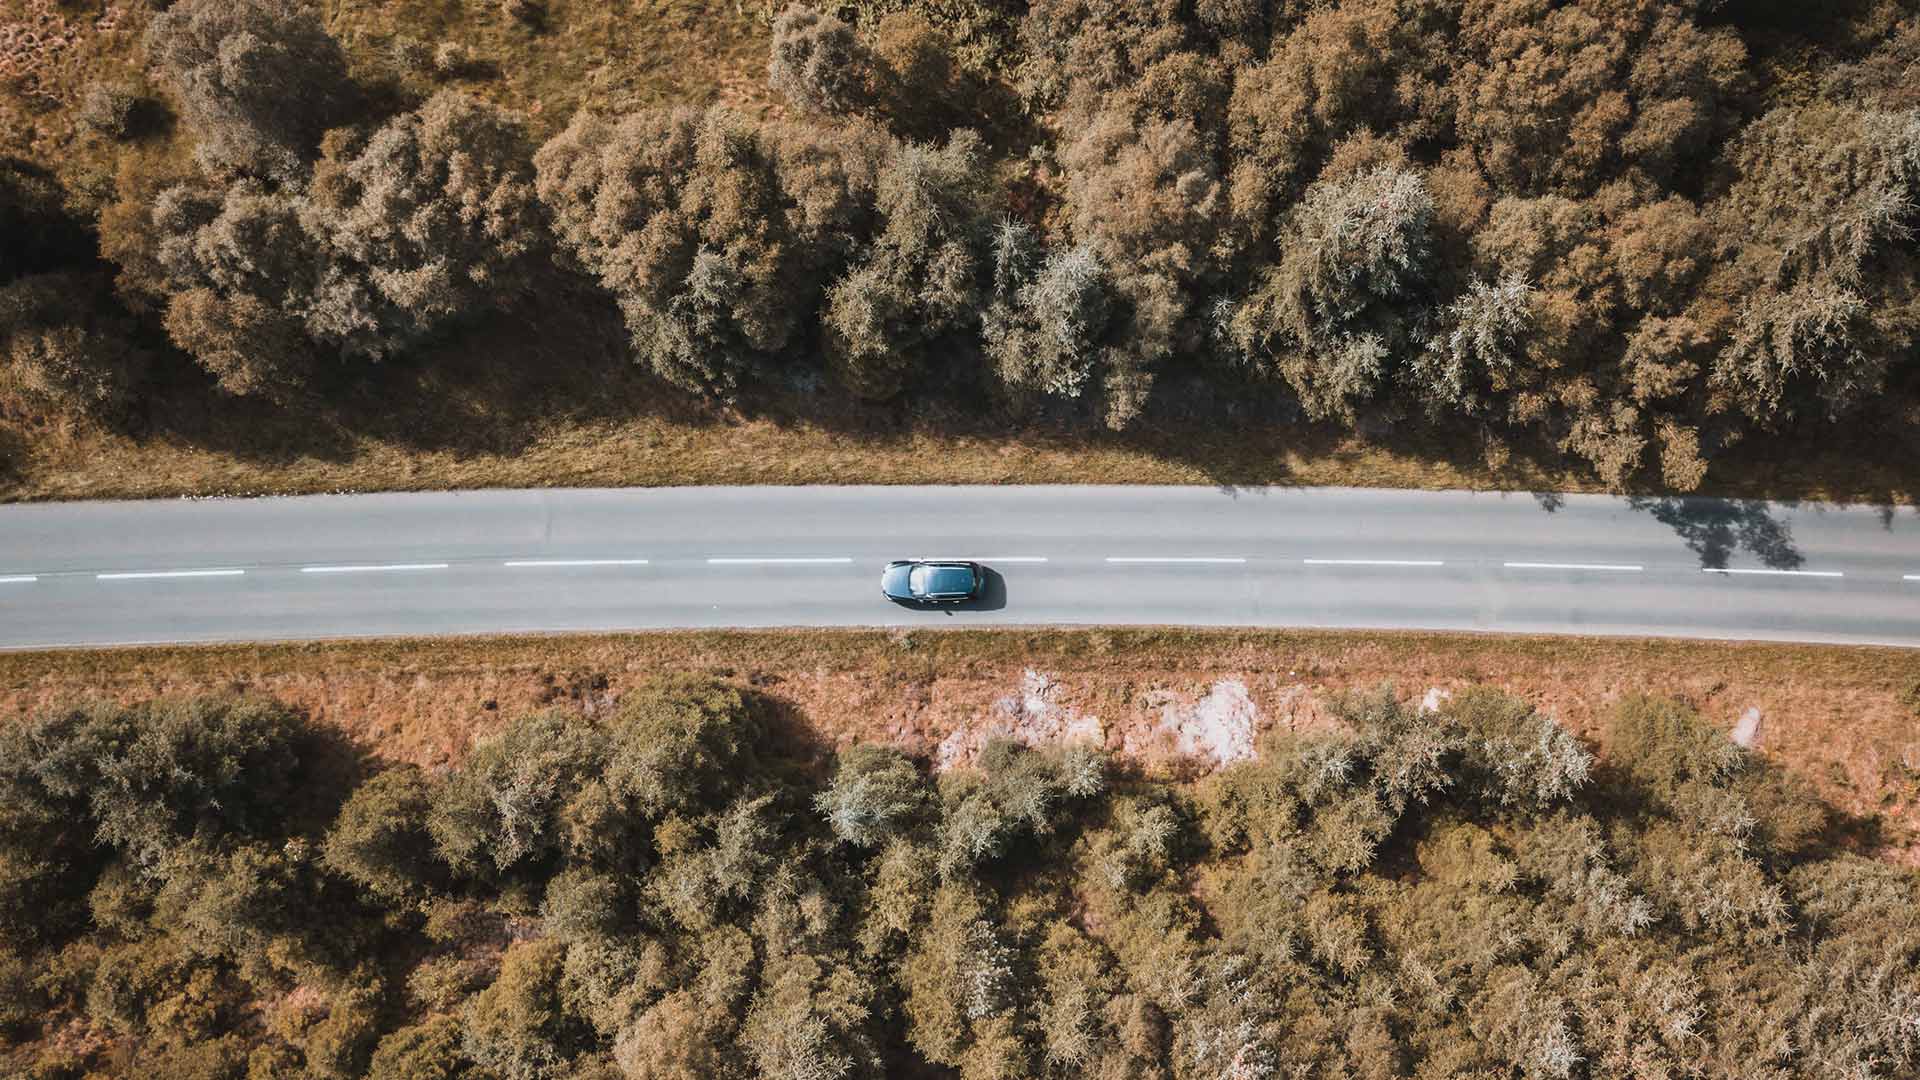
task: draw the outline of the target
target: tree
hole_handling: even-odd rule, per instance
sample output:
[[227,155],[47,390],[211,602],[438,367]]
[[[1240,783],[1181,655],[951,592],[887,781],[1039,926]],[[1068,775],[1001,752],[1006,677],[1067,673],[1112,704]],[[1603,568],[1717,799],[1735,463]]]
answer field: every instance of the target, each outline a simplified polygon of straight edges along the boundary
[[1763,425],[1810,407],[1831,417],[1843,416],[1880,390],[1889,369],[1915,341],[1915,312],[1920,310],[1920,270],[1907,243],[1912,207],[1920,197],[1920,113],[1890,113],[1837,105],[1776,108],[1747,127],[1725,153],[1733,183],[1709,211],[1719,228],[1738,242],[1734,260],[1721,266],[1702,290],[1711,295],[1695,307],[1705,312],[1709,301],[1737,312],[1709,373],[1711,384]]
[[1016,390],[1062,398],[1078,398],[1092,382],[1106,350],[1101,346],[1111,321],[1114,307],[1110,282],[1097,254],[1088,246],[1052,250],[1035,266],[1024,225],[1008,221],[996,236],[996,262],[1004,269],[996,273],[994,298],[983,316],[983,335],[987,353],[1001,381]]
[[202,185],[182,185],[163,191],[152,208],[152,222],[160,238],[157,253],[167,297],[166,326],[175,343],[195,356],[229,392],[283,398],[296,393],[309,382],[320,365],[309,314],[324,292],[329,303],[327,323],[333,331],[364,335],[374,325],[366,294],[329,272],[325,249],[301,224],[301,201],[295,196],[269,190],[245,180],[223,190]]
[[277,703],[255,698],[194,698],[146,703],[121,710],[102,706],[50,714],[39,719],[32,730],[37,780],[53,797],[85,799],[99,844],[113,848],[143,870],[157,872],[181,846],[197,842],[217,851],[229,840],[272,839],[284,836],[305,771],[312,738],[304,715]]
[[104,287],[98,269],[98,242],[90,227],[65,209],[66,193],[54,179],[21,161],[0,158],[0,233],[10,238],[0,254],[0,385],[39,407],[103,416],[124,413],[150,366],[151,356],[135,342],[136,328]]
[[1892,358],[1874,337],[1867,300],[1850,288],[1826,282],[1809,282],[1787,292],[1751,299],[1740,311],[1731,339],[1715,360],[1711,381],[1766,417],[1791,409],[1789,390],[1796,388],[1813,396],[1835,418],[1879,388]]
[[742,1080],[751,1075],[730,1038],[734,1024],[724,1006],[702,1002],[693,994],[684,990],[671,992],[642,1013],[617,1039],[613,1053],[626,1080]]
[[355,104],[356,92],[348,76],[345,54],[316,17],[295,0],[184,0],[154,17],[146,36],[147,56],[179,101],[184,118],[197,137],[197,153],[208,169],[290,179],[300,176],[312,160],[323,132],[345,119]]
[[952,136],[943,148],[909,143],[895,146],[876,179],[879,232],[848,273],[828,291],[824,323],[827,351],[845,382],[860,396],[878,400],[894,396],[912,374],[926,345],[973,315],[978,303],[972,245],[984,180],[977,137],[965,130]]
[[1106,790],[1105,761],[1100,752],[1083,746],[1048,752],[1035,751],[1008,739],[992,739],[980,752],[978,773],[947,774],[942,783],[943,808],[940,839],[942,872],[951,877],[968,872],[979,864],[1005,856],[1015,842],[1046,837],[1053,832],[1066,807],[1101,794]]
[[865,972],[834,962],[832,958],[801,951],[769,959],[741,1028],[740,1043],[765,1080],[815,1080],[822,1077],[885,1077],[874,1029],[873,984]]
[[1209,272],[1205,259],[1217,227],[1222,195],[1216,167],[1202,134],[1190,120],[1140,119],[1127,110],[1111,110],[1075,121],[1077,136],[1060,151],[1073,238],[1092,249],[1111,274],[1119,323],[1104,385],[1108,426],[1122,428],[1142,409],[1156,367],[1174,352],[1192,301],[1190,286]]
[[1228,193],[1235,226],[1259,241],[1273,240],[1276,212],[1291,203],[1305,182],[1315,176],[1332,148],[1359,130],[1402,130],[1414,138],[1428,130],[1444,129],[1451,122],[1451,109],[1445,107],[1433,27],[1434,14],[1419,14],[1385,0],[1368,0],[1314,8],[1286,33],[1277,35],[1270,58],[1236,72],[1228,114],[1229,147],[1233,159]]
[[952,21],[944,18],[937,23],[920,10],[910,9],[886,12],[872,28],[872,50],[878,66],[877,77],[880,105],[894,131],[926,140],[964,125],[967,118],[978,112],[983,90],[976,77],[962,66],[957,43],[951,35]]
[[1483,412],[1505,396],[1511,375],[1525,363],[1524,339],[1532,324],[1531,287],[1524,279],[1511,276],[1498,281],[1478,280],[1442,311],[1438,330],[1414,360],[1412,375],[1421,394],[1437,407],[1452,407],[1468,413]]
[[1747,53],[1732,28],[1701,29],[1679,5],[1609,2],[1576,10],[1537,3],[1467,4],[1458,30],[1465,61],[1452,80],[1455,120],[1462,142],[1471,147],[1484,170],[1506,189],[1531,192],[1556,189],[1575,194],[1590,191],[1628,162],[1661,181],[1723,131],[1730,118],[1722,113],[1741,85]]
[[166,295],[168,331],[232,392],[287,398],[320,373],[327,352],[346,360],[378,362],[527,294],[547,252],[544,221],[532,191],[524,138],[514,117],[450,91],[390,121],[363,140],[346,131],[328,135],[309,186],[285,182],[274,188],[246,179],[222,188],[205,184],[179,185],[160,194],[151,213],[160,290]]
[[1031,1054],[1015,1023],[1017,975],[1015,951],[1005,943],[981,897],[963,884],[944,884],[932,898],[930,922],[918,936],[898,975],[905,995],[908,1040],[930,1061],[956,1070],[966,1079],[1025,1074]]
[[402,349],[451,325],[471,321],[489,309],[508,306],[531,292],[546,256],[548,231],[532,186],[531,151],[519,118],[455,91],[442,91],[416,111],[398,115],[349,152],[353,140],[328,141],[328,153],[318,168],[307,207],[308,224],[325,238],[332,259],[350,264],[381,302],[379,339],[356,350],[375,356]]
[[832,172],[820,167],[825,145],[801,139],[804,191],[787,191],[777,134],[725,109],[640,112],[614,122],[584,111],[535,155],[538,193],[553,215],[559,240],[612,292],[624,313],[638,358],[664,379],[689,389],[728,396],[748,377],[777,371],[819,294],[821,274],[837,262],[832,234],[816,231],[846,223],[834,205],[870,183],[856,150],[845,155]]
[[1434,202],[1419,173],[1389,165],[1378,165],[1351,176],[1327,176],[1313,184],[1289,219],[1281,261],[1267,270],[1257,288],[1233,317],[1233,333],[1242,348],[1279,371],[1312,416],[1351,416],[1354,406],[1375,396],[1390,383],[1392,358],[1408,350],[1424,314],[1420,302],[1427,288]]
[[1589,781],[1594,759],[1573,735],[1523,700],[1478,687],[1450,697],[1440,708],[1438,716],[1462,729],[1462,770],[1479,795],[1502,806],[1518,806],[1540,810],[1572,799]]

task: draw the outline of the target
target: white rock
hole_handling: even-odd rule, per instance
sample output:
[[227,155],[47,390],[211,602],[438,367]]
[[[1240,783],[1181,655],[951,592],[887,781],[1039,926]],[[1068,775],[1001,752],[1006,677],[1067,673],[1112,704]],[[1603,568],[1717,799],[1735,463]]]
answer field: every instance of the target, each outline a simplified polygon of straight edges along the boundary
[[1759,707],[1749,707],[1741,716],[1734,729],[1731,736],[1733,742],[1742,747],[1751,749],[1757,745],[1761,738],[1763,722],[1763,715]]

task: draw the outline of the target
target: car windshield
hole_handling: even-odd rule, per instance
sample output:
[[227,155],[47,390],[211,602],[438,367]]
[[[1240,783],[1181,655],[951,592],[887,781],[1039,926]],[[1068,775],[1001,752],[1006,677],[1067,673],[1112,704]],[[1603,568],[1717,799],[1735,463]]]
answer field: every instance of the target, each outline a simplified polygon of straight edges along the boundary
[[967,568],[955,566],[919,566],[914,569],[912,582],[915,592],[921,595],[962,594],[970,592],[972,587],[972,574]]

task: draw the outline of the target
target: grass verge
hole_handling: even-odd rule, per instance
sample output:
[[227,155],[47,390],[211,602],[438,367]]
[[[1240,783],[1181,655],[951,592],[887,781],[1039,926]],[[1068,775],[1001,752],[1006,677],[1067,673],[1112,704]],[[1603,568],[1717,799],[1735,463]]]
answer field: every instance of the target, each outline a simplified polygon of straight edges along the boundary
[[552,704],[602,709],[626,688],[662,672],[686,670],[742,680],[783,702],[824,738],[889,741],[937,758],[1001,727],[1095,725],[1111,747],[1153,769],[1194,768],[1173,751],[1182,725],[1219,719],[1208,704],[1247,702],[1243,715],[1257,731],[1319,724],[1326,694],[1391,681],[1407,696],[1483,683],[1522,695],[1601,748],[1608,708],[1623,695],[1642,692],[1683,698],[1725,728],[1753,707],[1763,713],[1759,750],[1799,772],[1897,858],[1920,863],[1920,654],[1888,649],[1619,639],[1368,632],[1117,629],[1113,630],[672,632],[126,649],[0,654],[0,717],[13,718],[92,694],[120,700],[188,693],[253,691],[298,704],[381,756],[433,766],[456,760],[508,716]]

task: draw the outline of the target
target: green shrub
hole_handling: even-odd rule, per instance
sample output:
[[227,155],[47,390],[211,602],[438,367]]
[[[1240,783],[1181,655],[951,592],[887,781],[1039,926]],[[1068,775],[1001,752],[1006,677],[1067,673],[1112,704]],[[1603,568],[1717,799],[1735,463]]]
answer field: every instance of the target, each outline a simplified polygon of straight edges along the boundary
[[418,900],[433,891],[442,874],[434,858],[434,840],[427,823],[432,807],[433,788],[419,770],[410,766],[385,770],[363,782],[344,805],[325,841],[324,858],[326,865],[388,903]]
[[1587,783],[1593,766],[1592,755],[1566,730],[1522,700],[1489,689],[1471,688],[1450,698],[1439,710],[1439,717],[1460,727],[1463,733],[1462,766],[1478,797],[1504,805],[1541,809],[1572,799]]
[[468,762],[435,791],[427,823],[440,857],[462,874],[502,872],[540,863],[559,854],[565,839],[560,815],[568,799],[606,766],[606,735],[575,714],[554,710],[520,718],[475,748]]
[[566,941],[615,937],[631,924],[636,906],[623,880],[587,867],[575,866],[563,871],[548,883],[542,906],[542,923],[548,934]]
[[759,768],[758,749],[767,732],[752,702],[738,690],[714,679],[665,679],[627,694],[609,731],[612,751],[605,775],[610,788],[649,818],[719,808],[733,793],[747,789]]
[[817,797],[814,804],[839,840],[862,847],[876,848],[910,831],[925,818],[931,808],[929,785],[911,761],[897,749],[861,743],[840,753],[832,785]]
[[162,872],[168,860],[188,844],[215,850],[234,842],[285,837],[306,773],[314,738],[305,716],[283,705],[256,699],[199,698],[146,703],[128,707],[90,706],[42,714],[17,732],[17,750],[31,770],[8,777],[9,799],[17,813],[91,817],[95,842],[116,851],[143,872]]
[[461,1050],[461,1031],[459,1023],[450,1017],[437,1017],[416,1025],[395,1030],[380,1040],[372,1055],[366,1074],[367,1080],[465,1080],[475,1073],[474,1066]]
[[1748,765],[1748,754],[1723,733],[1705,722],[1690,708],[1676,701],[1639,696],[1625,699],[1616,706],[1607,735],[1608,760],[1626,771],[1659,799],[1670,802],[1680,798],[1688,785],[1723,786]]
[[1082,748],[1045,752],[1035,751],[1008,739],[990,740],[980,753],[977,772],[943,776],[941,793],[945,804],[940,839],[942,872],[950,876],[971,870],[975,865],[1003,857],[1017,841],[1047,838],[1072,804],[1104,793],[1106,783],[1104,758],[1098,751]]
[[475,1063],[504,1080],[556,1080],[567,1075],[570,1060],[585,1046],[587,1031],[580,1021],[566,1010],[560,987],[565,946],[553,940],[519,941],[507,951],[499,976],[491,986],[470,1001],[462,1012],[463,1050]]

